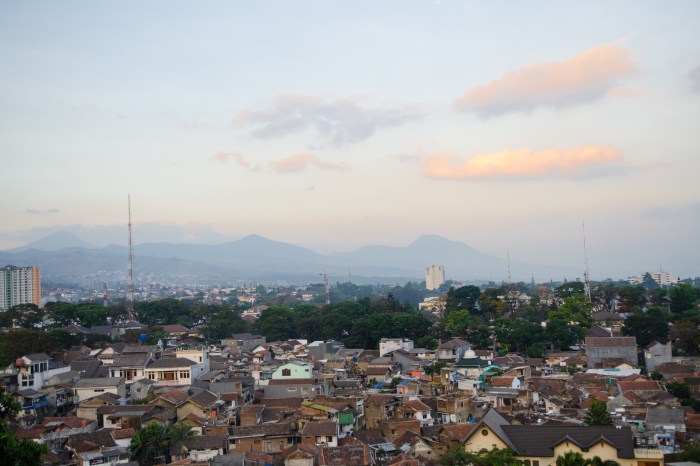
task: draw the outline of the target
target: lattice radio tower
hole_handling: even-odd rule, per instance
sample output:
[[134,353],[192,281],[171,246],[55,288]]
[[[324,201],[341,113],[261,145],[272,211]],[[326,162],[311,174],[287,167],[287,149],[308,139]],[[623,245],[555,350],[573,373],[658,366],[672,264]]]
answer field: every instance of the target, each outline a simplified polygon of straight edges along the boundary
[[592,301],[590,284],[589,279],[589,268],[588,263],[586,242],[585,225],[585,221],[582,222],[583,236],[584,260],[585,269],[583,274],[584,280],[584,290],[586,298],[590,302]]
[[134,320],[134,313],[133,294],[134,290],[133,271],[133,255],[132,232],[131,212],[130,201],[130,195],[128,195],[128,266],[127,283],[126,306],[127,320]]

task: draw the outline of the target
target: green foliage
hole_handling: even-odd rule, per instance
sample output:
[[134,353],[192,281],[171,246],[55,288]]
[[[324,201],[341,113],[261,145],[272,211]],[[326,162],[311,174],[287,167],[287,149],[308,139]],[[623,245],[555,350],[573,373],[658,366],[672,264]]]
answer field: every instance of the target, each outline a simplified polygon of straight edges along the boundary
[[583,294],[574,294],[565,297],[563,302],[556,310],[550,311],[548,318],[551,320],[561,320],[568,323],[573,323],[583,328],[588,329],[593,325],[593,319],[592,314],[593,308],[593,304],[587,300]]
[[543,343],[537,342],[527,347],[526,353],[528,357],[533,358],[539,358],[543,357],[546,352],[546,348]]
[[584,422],[590,426],[612,426],[614,423],[607,409],[607,405],[602,401],[596,399],[592,399],[591,405],[586,412],[584,416]]
[[193,430],[190,424],[189,424],[183,418],[169,427],[167,431],[167,438],[168,442],[176,446],[180,452],[186,451],[183,445],[183,441],[188,438],[195,436],[197,432]]
[[193,314],[191,306],[184,301],[170,298],[156,301],[143,301],[134,303],[134,310],[138,321],[149,326],[173,324],[177,323],[189,327],[194,324]]
[[646,292],[644,288],[640,286],[631,286],[627,287],[623,287],[618,290],[618,300],[619,312],[624,313],[634,313],[641,309],[646,303]]
[[585,296],[585,288],[583,283],[579,281],[573,282],[567,282],[555,288],[555,294],[558,298],[562,299],[566,299],[575,296]]
[[24,440],[20,442],[11,432],[8,424],[9,420],[13,419],[21,406],[10,396],[3,393],[0,397],[0,463],[10,465],[42,466],[44,464],[41,457],[43,453],[47,453],[48,449],[46,445],[39,444],[31,440]]
[[547,324],[545,331],[545,336],[546,340],[551,342],[554,347],[558,349],[567,349],[578,341],[584,338],[585,334],[585,330],[581,327],[569,323],[561,320],[550,320]]
[[690,389],[688,385],[684,383],[675,381],[670,382],[666,383],[666,387],[667,391],[677,398],[682,399],[689,399],[691,395]]
[[443,362],[436,362],[424,367],[424,372],[429,375],[440,374],[440,372],[442,368],[447,366],[447,362],[441,361]]
[[456,289],[452,288],[447,292],[445,306],[447,315],[448,314],[454,311],[461,310],[465,310],[472,314],[477,312],[476,304],[478,303],[481,292],[478,286],[468,285]]
[[64,348],[60,341],[49,334],[43,331],[31,329],[13,329],[5,333],[0,335],[0,366],[5,367],[24,355],[43,352],[51,356],[56,356],[62,353]]
[[697,322],[692,318],[686,317],[674,323],[675,328],[678,334],[678,338],[677,347],[685,352],[685,354],[694,355],[700,354],[700,329]]
[[643,347],[655,340],[663,344],[667,342],[669,338],[669,329],[668,325],[669,319],[668,315],[663,308],[653,307],[646,312],[640,312],[630,316],[626,319],[622,328],[622,334],[636,337],[637,344]]
[[53,321],[53,328],[61,328],[73,324],[89,328],[93,326],[106,325],[108,317],[112,314],[111,310],[101,305],[90,303],[72,304],[60,302],[46,304],[47,317]]
[[458,449],[446,452],[445,454],[438,458],[437,463],[443,466],[514,466],[523,465],[524,462],[515,458],[511,450],[507,448],[502,449],[494,448],[490,450],[483,449],[478,452],[467,452],[463,446]]
[[27,329],[38,328],[44,320],[45,314],[44,310],[39,308],[34,304],[28,303],[26,304],[15,305],[5,312],[0,313],[0,327],[18,327]]
[[556,466],[587,466],[588,462],[581,453],[577,452],[570,451],[562,455],[557,457],[556,462]]
[[697,303],[700,298],[700,290],[689,284],[684,283],[680,283],[669,289],[670,307],[671,312],[676,313],[680,313],[688,311],[695,308]]
[[160,425],[153,421],[144,427],[136,431],[131,441],[130,445],[131,459],[137,461],[140,466],[153,466],[157,464],[163,464],[168,454],[168,440],[165,429]]
[[230,337],[234,334],[247,331],[247,324],[241,317],[240,311],[226,307],[213,309],[212,315],[209,316],[209,320],[202,331],[203,336],[208,339],[219,340]]

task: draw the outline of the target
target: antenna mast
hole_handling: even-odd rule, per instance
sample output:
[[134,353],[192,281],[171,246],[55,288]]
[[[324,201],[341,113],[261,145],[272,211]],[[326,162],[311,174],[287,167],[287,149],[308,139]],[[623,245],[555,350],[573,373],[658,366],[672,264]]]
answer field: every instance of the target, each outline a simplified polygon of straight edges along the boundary
[[512,283],[511,274],[510,258],[509,253],[509,249],[507,249],[507,257],[508,275],[508,282],[509,284]]
[[585,221],[582,222],[583,234],[584,261],[585,268],[584,273],[584,292],[587,299],[590,303],[592,301],[591,294],[590,284],[589,279],[589,268],[588,263],[586,242],[585,225]]
[[323,275],[325,290],[325,304],[328,305],[330,304],[330,290],[328,278],[326,271],[324,271]]
[[134,319],[133,292],[134,288],[133,277],[133,255],[132,232],[131,212],[130,201],[130,195],[128,195],[128,267],[127,286],[126,305],[127,319],[132,320]]

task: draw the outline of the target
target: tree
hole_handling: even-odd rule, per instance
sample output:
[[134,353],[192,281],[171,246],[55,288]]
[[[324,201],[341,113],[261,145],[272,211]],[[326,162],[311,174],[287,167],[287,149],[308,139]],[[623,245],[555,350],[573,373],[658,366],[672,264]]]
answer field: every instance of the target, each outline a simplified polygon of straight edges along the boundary
[[632,313],[637,311],[643,307],[646,303],[646,290],[640,286],[629,286],[620,288],[618,292],[618,308],[620,313]]
[[698,289],[689,284],[684,283],[680,283],[669,289],[670,307],[672,313],[681,313],[693,309],[698,299]]
[[564,301],[557,310],[550,311],[548,318],[560,320],[567,322],[574,323],[588,330],[593,324],[592,310],[593,312],[593,304],[587,300],[583,294],[572,294],[564,299]]
[[197,432],[192,429],[191,425],[183,419],[171,425],[168,429],[167,434],[167,438],[168,442],[176,446],[177,451],[183,452],[183,441],[188,438],[195,436]]
[[153,466],[157,464],[165,463],[165,458],[168,453],[167,449],[168,441],[164,427],[155,422],[152,422],[144,427],[136,431],[130,445],[130,449],[132,460],[136,460],[140,466]]
[[558,349],[567,349],[578,341],[584,338],[585,334],[585,330],[579,326],[568,324],[570,323],[560,320],[550,320],[547,324],[545,331],[545,338],[552,343],[553,346]]
[[0,463],[10,465],[42,466],[44,463],[41,457],[43,453],[47,453],[48,449],[46,445],[39,444],[31,440],[24,440],[20,442],[15,435],[13,435],[9,428],[9,421],[15,417],[21,406],[9,395],[2,393],[0,396]]
[[613,460],[604,460],[597,456],[594,456],[593,458],[587,461],[587,464],[591,466],[620,466],[619,463]]
[[60,341],[43,331],[32,329],[13,329],[5,333],[0,335],[0,366],[5,367],[24,355],[43,352],[50,356],[54,356],[62,353],[64,349]]
[[671,381],[666,384],[666,390],[670,393],[675,397],[681,399],[686,399],[690,398],[691,394],[689,386],[687,384],[676,381]]
[[607,409],[607,405],[602,401],[593,398],[591,404],[584,416],[584,422],[590,426],[612,426],[614,423]]
[[507,448],[499,449],[494,447],[492,450],[483,449],[478,452],[469,452],[465,450],[464,446],[452,451],[449,451],[436,460],[441,466],[516,466],[524,463],[516,459],[511,450]]
[[452,287],[448,292],[446,298],[446,309],[448,314],[453,311],[460,310],[466,310],[473,314],[476,312],[476,305],[479,299],[481,292],[478,286],[468,285],[456,289]]
[[577,452],[570,451],[562,455],[557,457],[556,462],[556,466],[587,466],[588,462],[581,453]]
[[652,307],[646,312],[640,312],[628,317],[624,322],[622,329],[622,334],[635,337],[638,345],[644,347],[655,340],[665,345],[669,338],[669,328],[668,324],[669,320],[667,312],[662,308],[656,307]]
[[555,290],[555,295],[561,299],[565,299],[576,295],[585,296],[585,287],[583,283],[579,281],[572,282],[567,282],[559,286]]

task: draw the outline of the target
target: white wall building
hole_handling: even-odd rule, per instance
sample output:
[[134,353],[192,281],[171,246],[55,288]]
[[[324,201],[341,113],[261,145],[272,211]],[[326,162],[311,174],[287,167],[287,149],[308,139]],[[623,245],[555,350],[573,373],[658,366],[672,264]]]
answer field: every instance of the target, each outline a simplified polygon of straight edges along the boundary
[[7,310],[16,305],[31,303],[41,307],[41,284],[39,268],[34,266],[20,267],[8,265],[0,269],[0,310]]
[[402,349],[409,352],[414,348],[414,343],[411,339],[395,338],[382,338],[379,343],[380,358],[386,354],[397,350]]
[[426,268],[426,290],[435,290],[439,288],[445,281],[445,277],[444,266],[440,265],[432,265]]

